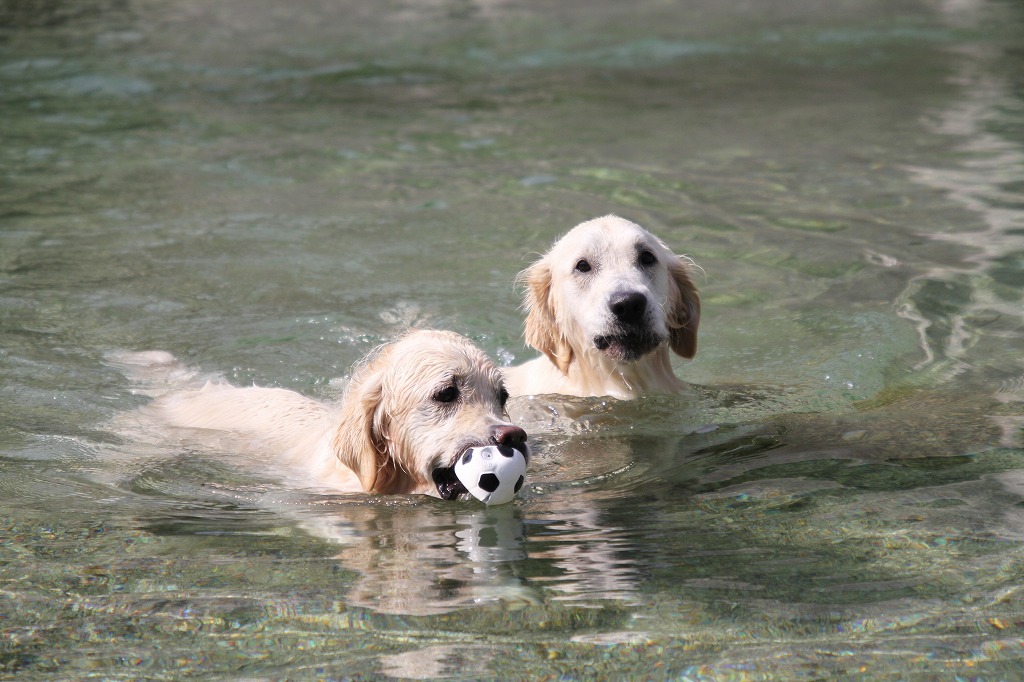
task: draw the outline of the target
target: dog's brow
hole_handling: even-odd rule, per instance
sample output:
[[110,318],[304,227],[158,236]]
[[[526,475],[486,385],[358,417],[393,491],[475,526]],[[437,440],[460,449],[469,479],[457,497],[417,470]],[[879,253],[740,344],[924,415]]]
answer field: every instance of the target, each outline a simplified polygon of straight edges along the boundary
[[436,383],[437,388],[443,388],[451,386],[460,386],[463,382],[463,377],[456,373],[445,373]]

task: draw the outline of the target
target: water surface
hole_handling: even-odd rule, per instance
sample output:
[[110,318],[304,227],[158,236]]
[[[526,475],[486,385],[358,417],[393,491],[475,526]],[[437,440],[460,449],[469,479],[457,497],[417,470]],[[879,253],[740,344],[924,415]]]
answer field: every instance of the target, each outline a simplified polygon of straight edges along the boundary
[[[0,671],[18,679],[129,678],[593,678],[674,679],[1014,677],[1024,657],[1024,125],[1022,8],[1001,0],[928,3],[693,3],[319,2],[82,1],[0,5]],[[333,398],[357,358],[410,325],[450,328],[470,336],[502,365],[527,359],[513,276],[573,224],[611,211],[642,223],[700,265],[704,308],[697,359],[677,366],[692,392],[631,402],[516,400],[537,452],[527,489],[503,509],[423,498],[320,494],[174,445],[124,439],[105,425],[147,401],[108,359],[113,350],[167,349],[201,372]]]

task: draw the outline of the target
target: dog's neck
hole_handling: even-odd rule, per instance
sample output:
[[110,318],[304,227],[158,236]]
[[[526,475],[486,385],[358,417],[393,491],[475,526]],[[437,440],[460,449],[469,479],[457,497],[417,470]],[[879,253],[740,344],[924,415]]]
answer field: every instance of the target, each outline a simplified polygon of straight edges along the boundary
[[570,365],[567,379],[570,384],[581,389],[583,395],[607,395],[621,399],[633,399],[652,394],[672,394],[681,392],[686,384],[675,375],[671,365],[669,349],[662,346],[633,362],[621,363],[595,351],[588,352],[584,358],[578,358]]
[[651,394],[676,394],[683,391],[686,384],[675,375],[672,369],[668,346],[662,346],[636,361],[629,363],[620,363],[594,350],[576,354],[566,373],[562,373],[548,358],[543,356],[516,367],[510,367],[505,370],[508,387],[512,395],[533,395],[543,393],[553,393],[571,396],[607,396],[628,400]]

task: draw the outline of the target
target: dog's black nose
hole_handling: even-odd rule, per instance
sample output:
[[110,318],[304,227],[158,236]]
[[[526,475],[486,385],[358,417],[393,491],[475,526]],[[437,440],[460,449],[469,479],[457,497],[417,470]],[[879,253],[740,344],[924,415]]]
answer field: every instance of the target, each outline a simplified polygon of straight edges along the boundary
[[612,295],[609,301],[609,307],[611,311],[620,322],[627,323],[636,323],[641,321],[646,311],[647,305],[647,298],[643,293],[637,292],[620,292]]
[[493,426],[490,434],[494,442],[498,445],[502,445],[516,449],[521,449],[527,440],[527,433],[521,428],[517,426],[508,424]]

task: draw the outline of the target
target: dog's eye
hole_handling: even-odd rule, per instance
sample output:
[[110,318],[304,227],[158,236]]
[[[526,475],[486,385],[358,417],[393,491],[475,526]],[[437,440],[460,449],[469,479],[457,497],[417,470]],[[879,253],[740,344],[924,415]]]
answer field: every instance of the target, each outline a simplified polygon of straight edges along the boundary
[[657,261],[656,256],[649,250],[644,249],[639,256],[639,263],[643,266],[648,267],[654,265]]
[[591,271],[591,266],[589,262],[585,259],[580,259],[575,266],[575,271],[582,273],[586,273]]
[[501,388],[499,392],[499,400],[500,404],[504,409],[510,396],[508,392],[505,388]]
[[435,392],[432,398],[435,402],[446,404],[454,402],[459,398],[459,390],[457,386],[453,385],[449,385]]

